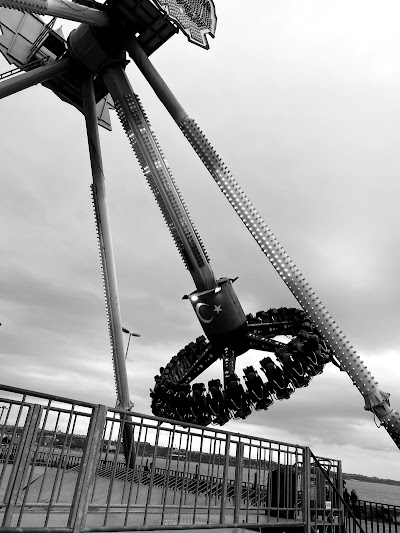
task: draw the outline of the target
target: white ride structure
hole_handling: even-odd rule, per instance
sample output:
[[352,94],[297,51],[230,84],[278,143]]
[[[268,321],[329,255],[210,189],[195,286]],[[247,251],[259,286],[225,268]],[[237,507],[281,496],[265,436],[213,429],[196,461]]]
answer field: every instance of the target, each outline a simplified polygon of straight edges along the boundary
[[[105,187],[97,123],[110,129],[109,108],[115,107],[180,253],[195,283],[195,291],[188,296],[209,340],[202,357],[205,365],[210,364],[219,356],[223,358],[225,379],[234,374],[235,358],[247,350],[249,340],[263,350],[274,333],[270,323],[252,329],[234,292],[231,279],[214,277],[204,246],[192,222],[143,109],[128,80],[124,70],[126,53],[132,58],[200,158],[236,213],[317,329],[320,341],[329,357],[337,360],[365,399],[365,409],[374,413],[400,448],[400,415],[390,406],[388,394],[380,390],[376,381],[344,334],[262,218],[195,122],[182,107],[149,60],[149,56],[180,29],[195,43],[207,49],[207,34],[214,36],[216,24],[215,9],[212,0],[144,0],[134,3],[127,0],[113,0],[103,5],[91,0],[76,2],[53,0],[0,0],[0,20],[0,51],[15,68],[0,77],[0,99],[39,83],[51,89],[61,98],[81,110],[85,114],[93,179],[93,199],[98,231],[119,407],[126,410],[131,407],[125,364],[117,284],[105,193]],[[80,22],[67,41],[53,29],[54,21],[46,25],[38,15],[50,15]],[[203,369],[195,362],[177,381],[187,383]],[[220,321],[202,313],[213,304]],[[262,329],[265,325],[269,334],[263,337]]]

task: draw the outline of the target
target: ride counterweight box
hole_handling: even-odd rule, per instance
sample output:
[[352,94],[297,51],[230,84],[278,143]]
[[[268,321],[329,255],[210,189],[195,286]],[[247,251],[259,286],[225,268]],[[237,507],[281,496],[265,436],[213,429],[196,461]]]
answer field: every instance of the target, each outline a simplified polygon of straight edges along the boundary
[[239,301],[233,288],[231,280],[227,278],[222,278],[217,281],[217,287],[210,290],[199,292],[195,292],[189,295],[189,299],[206,335],[210,341],[215,340],[231,332],[235,331],[246,323],[246,317]]

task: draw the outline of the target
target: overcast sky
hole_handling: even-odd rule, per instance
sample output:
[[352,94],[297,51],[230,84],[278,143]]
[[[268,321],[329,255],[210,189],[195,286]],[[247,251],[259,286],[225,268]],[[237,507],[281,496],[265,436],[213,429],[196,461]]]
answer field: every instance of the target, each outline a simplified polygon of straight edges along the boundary
[[[152,60],[187,111],[198,123],[289,254],[358,351],[396,409],[400,409],[399,364],[400,327],[399,292],[400,251],[399,219],[400,121],[400,5],[394,0],[379,3],[371,0],[247,0],[215,0],[219,24],[209,52],[189,44],[181,33],[152,56]],[[90,191],[91,178],[83,116],[40,85],[0,102],[0,224],[1,230],[0,297],[0,347],[1,383],[109,405],[115,404],[114,384]],[[118,276],[123,326],[142,335],[132,340],[127,363],[134,411],[150,414],[149,390],[160,367],[202,331],[190,304],[181,297],[195,289],[193,282],[183,265],[115,113],[112,133],[101,131],[104,162]],[[289,400],[275,403],[267,412],[257,412],[244,421],[229,422],[224,429],[310,446],[315,454],[342,460],[344,471],[400,480],[400,453],[385,430],[377,428],[372,414],[363,411],[364,400],[345,373],[329,367]],[[299,306],[240,221],[134,65],[129,65],[126,71],[143,104],[206,247],[216,276],[240,277],[234,286],[246,314],[273,307]],[[260,354],[244,354],[238,364],[240,368],[260,359]],[[220,374],[218,365],[208,371],[206,379]],[[0,73],[10,67],[0,57]]]

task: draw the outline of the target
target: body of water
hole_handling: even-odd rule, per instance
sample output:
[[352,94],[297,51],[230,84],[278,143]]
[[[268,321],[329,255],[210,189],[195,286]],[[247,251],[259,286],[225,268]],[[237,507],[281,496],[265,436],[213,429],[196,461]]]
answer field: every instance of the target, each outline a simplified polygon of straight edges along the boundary
[[391,485],[376,483],[353,480],[346,480],[346,486],[349,492],[353,489],[355,490],[359,499],[379,503],[400,506],[400,485]]

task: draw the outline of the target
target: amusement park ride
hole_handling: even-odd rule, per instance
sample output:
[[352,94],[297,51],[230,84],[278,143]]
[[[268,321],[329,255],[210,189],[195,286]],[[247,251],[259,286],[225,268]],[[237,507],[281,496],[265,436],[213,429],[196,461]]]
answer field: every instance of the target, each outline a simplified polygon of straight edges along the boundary
[[[310,286],[261,217],[195,122],[182,107],[149,60],[149,56],[180,30],[195,44],[208,49],[207,35],[214,36],[216,25],[215,7],[212,0],[108,0],[104,5],[92,0],[0,0],[0,51],[14,68],[0,76],[0,99],[39,83],[50,89],[63,100],[79,109],[85,115],[93,180],[92,189],[107,306],[118,402],[120,409],[131,409],[125,362],[115,269],[105,193],[105,185],[99,141],[98,124],[110,130],[109,108],[115,108],[180,254],[194,281],[195,289],[187,297],[205,333],[183,349],[161,370],[151,395],[153,411],[156,415],[204,425],[212,423],[223,424],[232,417],[245,418],[255,409],[268,409],[275,399],[289,398],[297,387],[303,387],[331,361],[347,373],[365,399],[365,409],[374,413],[400,448],[400,415],[390,406],[388,394],[381,391],[371,374]],[[215,277],[206,252],[143,109],[125,74],[126,52],[131,57],[181,130],[241,220],[303,309],[273,309],[246,316],[233,288],[233,279]],[[266,383],[251,365],[244,369],[246,389],[235,372],[235,360],[250,349],[274,353],[279,365],[268,356],[259,361]],[[218,359],[223,359],[224,384],[217,379],[211,380],[207,388],[201,383],[189,384]],[[55,16],[82,23],[66,39],[54,29]],[[291,336],[287,345],[275,339],[280,335]],[[47,25],[38,15],[49,15],[54,17]]]

